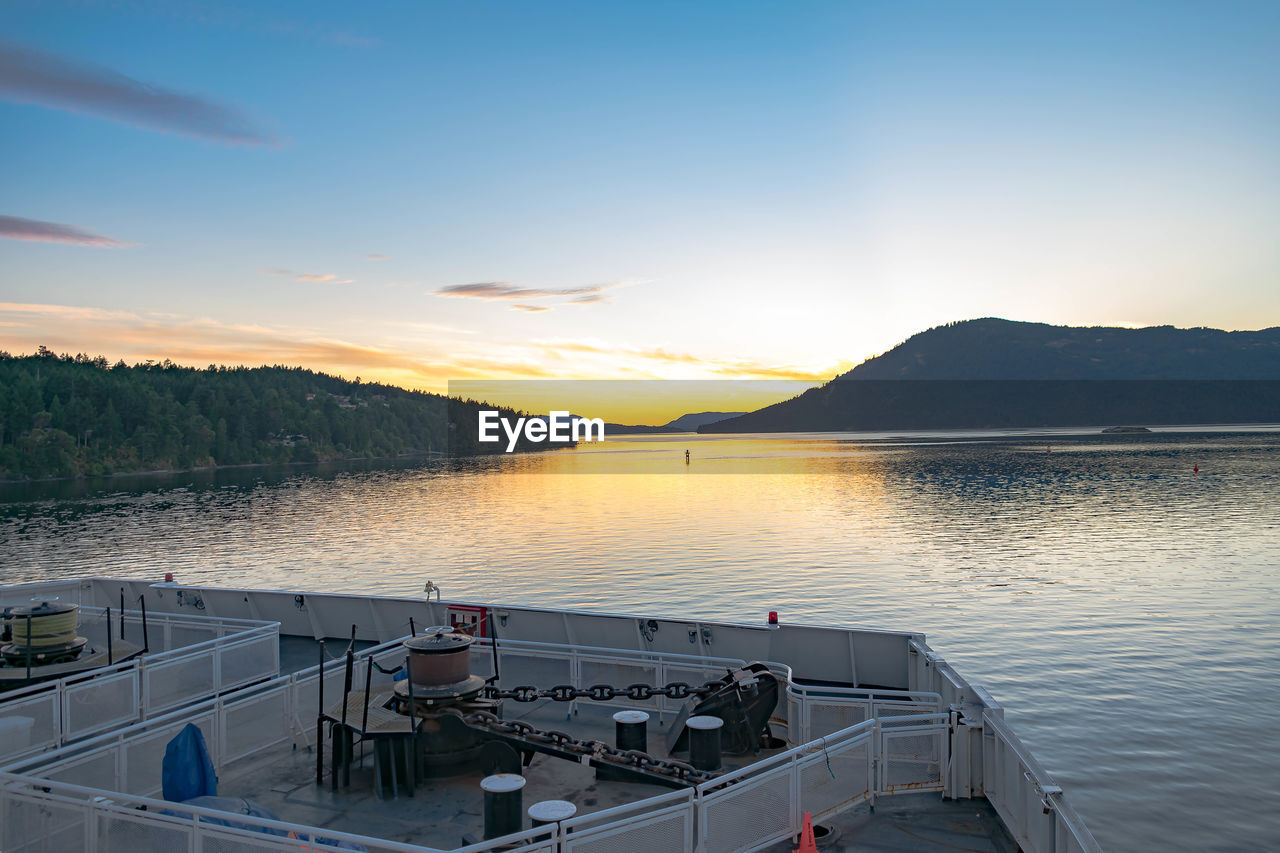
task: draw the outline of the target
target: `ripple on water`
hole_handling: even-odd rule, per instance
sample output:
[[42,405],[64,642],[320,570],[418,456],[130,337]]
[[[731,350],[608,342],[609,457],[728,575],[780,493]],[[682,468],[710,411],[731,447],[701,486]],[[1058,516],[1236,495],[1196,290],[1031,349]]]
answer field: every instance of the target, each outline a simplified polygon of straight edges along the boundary
[[684,439],[610,443],[608,452],[590,450],[445,466],[375,468],[360,471],[212,472],[160,480],[5,488],[0,506],[0,577],[12,583],[58,576],[175,574],[187,582],[417,595],[429,577],[453,595],[521,604],[753,620],[776,608],[785,620],[921,631],[969,678],[993,691],[1041,762],[1056,775],[1105,848],[1116,850],[1264,849],[1280,834],[1271,791],[1280,754],[1273,716],[1280,701],[1275,654],[1280,642],[1279,436],[1154,436],[1140,440],[1055,437],[1052,455],[1027,440],[884,445],[822,439],[699,439],[695,466],[683,466]]

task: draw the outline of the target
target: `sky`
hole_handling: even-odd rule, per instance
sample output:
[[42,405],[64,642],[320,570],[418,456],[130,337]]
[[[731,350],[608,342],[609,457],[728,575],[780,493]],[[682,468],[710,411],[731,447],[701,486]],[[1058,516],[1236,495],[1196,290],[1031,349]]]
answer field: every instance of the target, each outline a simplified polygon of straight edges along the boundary
[[107,3],[9,0],[0,7],[0,350],[50,350],[194,364],[293,364],[416,388],[444,390],[450,380],[560,378],[824,380],[934,325],[983,316],[1073,325],[1166,325],[1251,329],[1280,325],[1280,50],[1280,3],[634,2]]

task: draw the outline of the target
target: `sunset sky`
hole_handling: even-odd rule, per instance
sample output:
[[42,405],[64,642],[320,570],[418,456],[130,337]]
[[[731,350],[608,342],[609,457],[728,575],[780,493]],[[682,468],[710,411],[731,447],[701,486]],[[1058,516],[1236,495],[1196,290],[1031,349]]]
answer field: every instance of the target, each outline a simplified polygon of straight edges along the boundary
[[284,363],[431,390],[477,377],[825,379],[929,326],[983,315],[1066,324],[1180,325],[1252,329],[1280,325],[1280,3],[660,3],[385,3],[9,2],[0,7],[0,345],[14,353],[50,349],[185,363]]

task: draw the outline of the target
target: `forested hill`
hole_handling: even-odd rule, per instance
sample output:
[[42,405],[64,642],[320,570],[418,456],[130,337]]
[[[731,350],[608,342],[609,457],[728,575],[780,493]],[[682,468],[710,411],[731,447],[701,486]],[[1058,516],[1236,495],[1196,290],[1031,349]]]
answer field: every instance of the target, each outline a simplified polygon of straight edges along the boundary
[[838,378],[860,380],[1028,380],[1145,380],[1149,379],[1216,380],[1280,379],[1280,327],[1254,331],[1227,331],[1205,328],[1181,329],[1169,326],[1134,329],[1113,327],[1073,327],[985,318],[949,324],[918,333],[882,355],[869,359]]
[[[392,457],[433,452],[476,453],[475,428],[449,429],[450,420],[474,424],[477,404],[379,384],[354,382],[300,368],[279,367],[194,369],[166,362],[129,365],[86,356],[58,356],[42,348],[35,356],[14,356],[0,352],[0,479],[40,478],[182,469],[205,466],[326,461],[335,459]],[[495,452],[497,445],[484,445],[483,451]]]
[[888,430],[909,429],[1005,428],[1139,424],[1271,423],[1280,418],[1280,328],[1235,332],[1209,329],[1070,327],[987,318],[956,323],[916,334],[887,353],[869,360],[820,387],[756,412],[699,427],[705,433]]

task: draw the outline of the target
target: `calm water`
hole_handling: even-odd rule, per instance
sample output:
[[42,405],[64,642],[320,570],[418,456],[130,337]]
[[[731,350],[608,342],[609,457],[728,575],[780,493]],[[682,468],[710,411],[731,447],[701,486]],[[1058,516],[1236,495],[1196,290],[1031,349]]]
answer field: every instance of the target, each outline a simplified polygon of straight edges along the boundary
[[176,575],[185,582],[414,594],[431,578],[451,597],[600,610],[757,620],[775,608],[784,619],[919,631],[964,674],[1003,701],[1017,730],[1063,787],[1108,850],[1275,850],[1280,826],[1274,786],[1280,778],[1280,665],[1280,434],[1186,433],[1143,436],[948,437],[870,441],[869,436],[769,438],[639,438],[538,456],[355,471],[236,471],[92,484],[13,486],[0,491],[0,581],[15,582],[71,575]]

